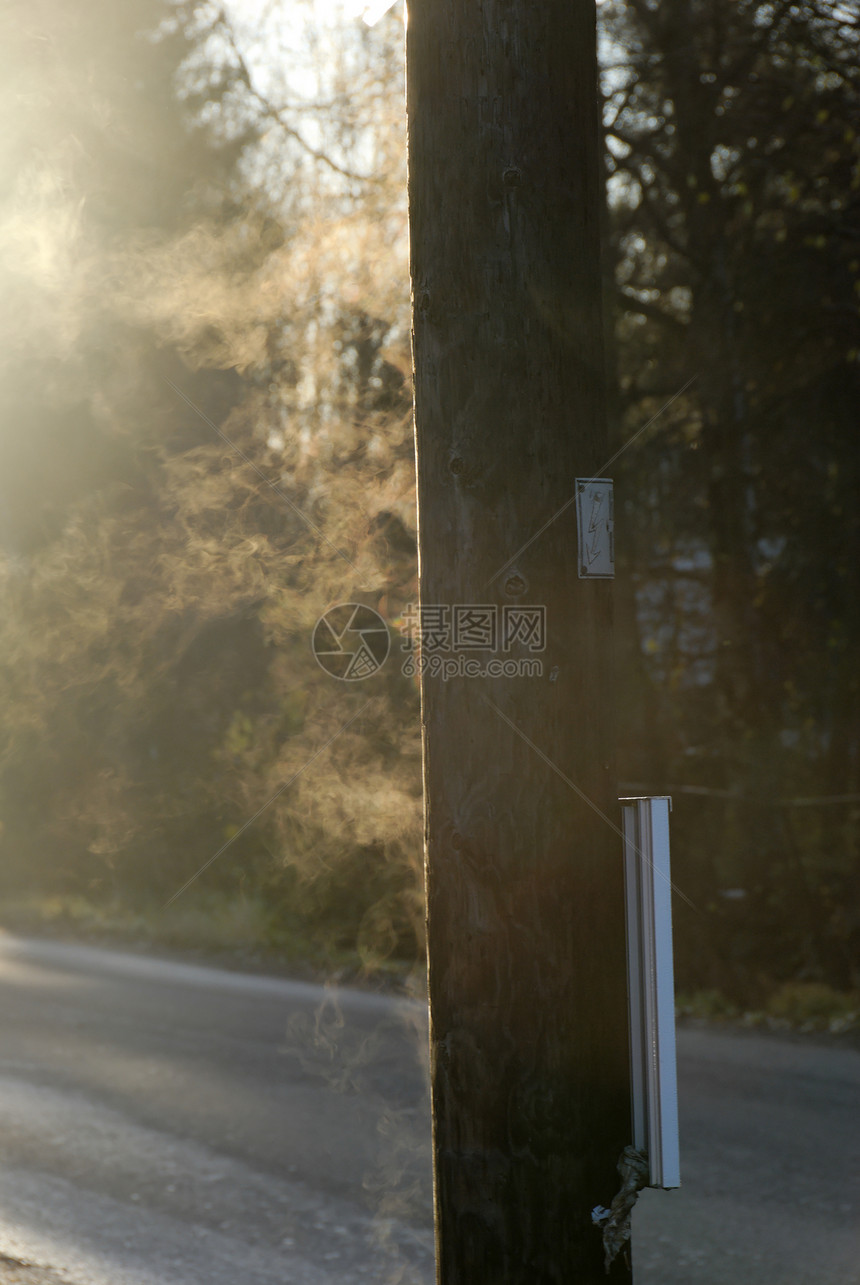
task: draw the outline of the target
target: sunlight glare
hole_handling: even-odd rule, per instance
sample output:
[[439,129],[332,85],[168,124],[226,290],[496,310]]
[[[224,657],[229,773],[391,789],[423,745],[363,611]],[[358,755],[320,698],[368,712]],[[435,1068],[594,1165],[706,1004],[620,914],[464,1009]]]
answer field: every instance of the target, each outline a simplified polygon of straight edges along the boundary
[[368,27],[373,26],[395,5],[396,0],[315,0],[315,9],[319,18],[327,22],[352,21],[360,17]]

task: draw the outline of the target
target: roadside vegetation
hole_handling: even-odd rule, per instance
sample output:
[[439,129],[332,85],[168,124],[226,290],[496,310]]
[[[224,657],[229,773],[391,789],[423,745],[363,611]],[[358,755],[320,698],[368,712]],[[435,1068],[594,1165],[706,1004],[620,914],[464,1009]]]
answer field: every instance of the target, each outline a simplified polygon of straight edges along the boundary
[[[218,4],[91,0],[71,11],[49,0],[31,22],[7,12],[0,42],[4,107],[19,129],[2,154],[5,194],[0,205],[0,923],[9,928],[184,949],[356,979],[403,978],[422,965],[421,779],[417,685],[402,669],[400,621],[417,597],[411,410],[401,14],[399,5],[372,27],[297,0],[263,29]],[[681,1014],[833,1030],[856,1027],[860,987],[860,459],[855,438],[860,389],[860,28],[848,7],[831,1],[609,0],[601,6],[607,170],[607,349],[616,460],[619,763],[623,793],[673,794],[673,878],[694,905],[676,904],[676,966]],[[319,667],[309,645],[316,619],[339,601],[369,604],[390,624],[392,657],[365,682],[339,683]]]

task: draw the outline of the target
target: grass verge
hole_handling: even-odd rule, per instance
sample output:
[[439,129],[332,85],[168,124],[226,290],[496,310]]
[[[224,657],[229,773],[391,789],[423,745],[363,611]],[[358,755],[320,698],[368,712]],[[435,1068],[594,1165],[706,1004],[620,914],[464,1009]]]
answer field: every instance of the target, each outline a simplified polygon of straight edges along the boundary
[[718,990],[703,990],[678,994],[676,1008],[680,1019],[739,1025],[749,1028],[762,1028],[774,1031],[798,1031],[804,1033],[826,1033],[831,1035],[860,1034],[860,991],[839,991],[823,982],[793,981],[767,988],[759,1007],[752,1009],[744,1009],[732,1003]]
[[0,926],[8,931],[75,942],[162,953],[245,970],[274,972],[306,980],[331,981],[380,989],[414,984],[415,965],[407,961],[376,958],[339,940],[336,931],[273,913],[260,897],[246,896],[229,898],[221,894],[198,894],[167,907],[153,906],[133,911],[118,904],[96,904],[78,895],[26,896],[0,899]]

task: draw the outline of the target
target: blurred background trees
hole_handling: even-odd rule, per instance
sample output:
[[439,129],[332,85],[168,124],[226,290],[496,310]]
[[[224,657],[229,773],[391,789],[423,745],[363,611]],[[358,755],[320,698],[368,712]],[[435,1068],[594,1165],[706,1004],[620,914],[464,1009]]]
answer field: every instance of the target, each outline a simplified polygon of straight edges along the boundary
[[[124,914],[164,904],[227,840],[236,840],[185,898],[213,892],[263,911],[247,928],[277,941],[310,924],[325,953],[415,954],[420,922],[420,788],[414,687],[393,668],[359,693],[323,674],[309,649],[313,622],[331,603],[359,598],[395,618],[416,591],[402,148],[390,144],[391,106],[403,92],[395,77],[401,34],[314,26],[312,6],[291,5],[286,28],[270,30],[266,60],[254,70],[254,40],[218,6],[153,3],[88,4],[71,17],[49,3],[32,16],[9,15],[9,113],[22,121],[20,149],[10,157],[2,239],[4,294],[3,544],[0,786],[5,893],[72,894]],[[314,35],[321,72],[309,82],[305,41]],[[237,833],[261,807],[260,824]]]
[[856,411],[860,379],[860,318],[858,312],[860,183],[858,25],[849,8],[831,3],[612,2],[604,6],[606,122],[613,245],[621,431],[625,439],[692,377],[693,383],[619,462],[625,500],[626,593],[635,600],[644,656],[627,770],[650,788],[662,781],[676,795],[675,849],[678,880],[696,900],[709,929],[691,922],[681,932],[682,974],[747,992],[758,975],[823,977],[857,985],[857,824],[860,819],[857,592],[858,554]]
[[[422,950],[420,768],[416,686],[400,674],[396,622],[416,594],[402,70],[402,15],[397,7],[372,28],[305,0],[261,8],[139,0],[119,7],[95,0],[70,11],[51,1],[6,9],[2,47],[4,109],[18,127],[5,141],[0,236],[2,411],[0,442],[0,848],[7,918],[25,895],[128,917],[162,906],[229,840],[233,843],[172,906],[213,919],[230,907],[237,937],[334,959],[414,959]],[[673,793],[675,878],[698,908],[677,907],[678,984],[719,989],[746,1005],[789,978],[858,988],[860,773],[856,407],[860,366],[860,140],[860,28],[840,3],[609,0],[601,6],[608,196],[607,296],[617,444],[618,540],[619,733],[624,791]],[[370,681],[338,684],[317,667],[308,642],[316,618],[338,601],[365,601],[392,623],[393,659]]]

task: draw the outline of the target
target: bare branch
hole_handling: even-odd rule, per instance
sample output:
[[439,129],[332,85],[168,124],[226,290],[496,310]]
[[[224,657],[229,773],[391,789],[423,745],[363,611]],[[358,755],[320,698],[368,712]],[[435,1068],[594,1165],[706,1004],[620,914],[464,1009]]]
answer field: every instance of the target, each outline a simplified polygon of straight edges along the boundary
[[315,160],[326,165],[341,176],[362,183],[380,182],[377,176],[358,173],[341,165],[326,153],[313,147],[285,117],[285,111],[274,104],[254,85],[247,63],[237,44],[234,31],[225,10],[221,9],[214,25],[227,43],[235,61],[235,69],[240,81],[266,118],[277,124],[285,134],[299,144],[302,149]]

